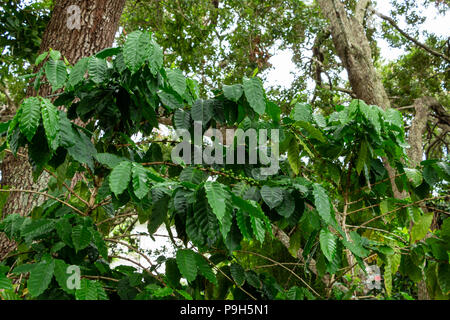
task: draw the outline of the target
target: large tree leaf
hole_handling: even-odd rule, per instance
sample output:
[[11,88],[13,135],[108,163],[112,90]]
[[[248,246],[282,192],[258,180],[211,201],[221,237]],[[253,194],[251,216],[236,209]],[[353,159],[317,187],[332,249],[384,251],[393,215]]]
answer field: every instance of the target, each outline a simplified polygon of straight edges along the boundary
[[150,70],[152,74],[156,76],[158,72],[159,72],[163,65],[164,59],[163,51],[161,47],[152,39],[150,43],[150,49],[149,58],[148,56]]
[[191,125],[191,117],[190,113],[185,111],[185,110],[180,109],[176,109],[174,113],[174,115],[173,122],[176,129],[186,129],[186,130],[190,129]]
[[413,226],[411,230],[411,243],[415,243],[415,242],[423,239],[426,235],[427,234],[432,222],[433,218],[433,213],[428,213],[419,218],[418,220]]
[[449,295],[450,293],[450,265],[447,263],[439,263],[437,271],[437,277],[439,285],[443,294],[445,295]]
[[169,199],[170,198],[167,194],[163,194],[160,198],[155,196],[155,188],[153,191],[153,201],[152,210],[147,227],[148,232],[151,234],[155,233],[157,230],[166,219],[167,215]]
[[218,284],[216,276],[211,267],[204,257],[200,254],[196,254],[195,259],[196,257],[196,264],[198,269],[198,273],[202,275],[213,284],[216,285]]
[[327,194],[324,188],[320,185],[316,183],[316,184],[313,185],[313,190],[314,202],[317,210],[320,216],[327,224],[334,225],[334,221],[331,214],[330,207],[330,202]]
[[283,190],[279,187],[270,187],[266,185],[265,185],[260,189],[261,196],[266,204],[272,209],[280,205],[283,200]]
[[37,130],[39,123],[41,115],[41,106],[39,98],[35,97],[31,97],[24,100],[21,107],[21,115],[19,123],[19,127],[21,132],[25,135],[30,143],[35,134]]
[[330,263],[334,258],[335,255],[337,251],[337,240],[336,236],[327,229],[322,229],[320,233],[319,239],[320,241],[320,247],[323,253]]
[[43,293],[48,287],[50,283],[54,273],[54,269],[55,265],[53,259],[47,261],[43,261],[37,264],[30,272],[30,276],[27,283],[29,291],[32,297],[37,297]]
[[29,242],[33,239],[48,233],[52,231],[55,227],[55,221],[50,219],[31,219],[27,218],[21,227],[21,236],[24,237],[27,242]]
[[294,107],[291,112],[290,116],[293,120],[298,121],[310,122],[312,119],[312,110],[310,105],[309,104],[301,103],[296,103]]
[[222,221],[227,213],[229,213],[230,208],[229,207],[230,198],[230,194],[224,185],[218,182],[207,181],[204,185],[208,202],[219,221]]
[[65,134],[69,134],[65,138],[61,138],[61,146],[65,139],[72,138],[74,143],[73,145],[67,148],[69,155],[75,160],[81,163],[87,164],[91,170],[94,170],[94,162],[93,158],[97,154],[97,150],[91,141],[86,135],[85,133],[79,130],[71,130],[67,124],[62,124],[66,127],[64,129],[60,122],[61,129],[66,130]]
[[197,276],[197,272],[196,253],[191,250],[183,249],[181,249],[177,251],[176,255],[176,259],[178,267],[183,277],[190,282],[194,281]]
[[266,107],[264,95],[264,90],[260,78],[253,78],[247,79],[249,78],[244,77],[243,82],[243,87],[245,95],[250,106],[254,111],[260,115],[264,114]]
[[48,143],[52,150],[56,150],[59,145],[58,137],[59,127],[59,118],[57,109],[48,99],[42,98],[41,103],[41,109],[43,124],[45,130]]
[[131,178],[131,171],[132,163],[128,161],[123,161],[113,169],[109,177],[109,183],[111,191],[117,196],[123,193],[127,188]]
[[77,300],[108,300],[108,297],[102,286],[99,282],[86,279],[82,279],[80,285],[80,289],[76,290],[75,296]]
[[237,285],[241,286],[244,284],[245,280],[245,271],[240,264],[234,263],[233,262],[230,266],[230,268],[231,274],[233,278]]
[[67,71],[66,66],[62,60],[48,60],[44,66],[45,74],[52,87],[53,91],[55,91],[63,87],[65,83],[67,76]]
[[132,170],[132,180],[134,193],[138,199],[141,199],[145,197],[149,191],[147,170],[142,166],[143,165],[133,163]]
[[191,117],[193,121],[197,121],[201,122],[204,126],[210,121],[214,113],[213,106],[213,104],[209,102],[211,101],[201,99],[197,99],[199,100],[196,100],[192,107],[191,112]]
[[288,147],[288,161],[291,168],[295,175],[299,175],[301,165],[300,160],[300,149],[296,139],[291,139],[291,140]]
[[6,275],[0,273],[0,290],[4,289],[5,290],[11,290],[13,289],[11,280],[6,277]]
[[94,57],[91,57],[88,64],[88,71],[90,78],[94,83],[98,84],[103,82],[107,79],[108,75],[108,68],[106,60]]
[[408,179],[414,187],[417,187],[422,184],[423,180],[423,178],[421,172],[418,170],[417,169],[405,168],[405,172]]
[[91,241],[92,237],[92,234],[87,226],[82,225],[78,225],[72,228],[72,241],[77,252],[87,247]]
[[180,96],[184,96],[183,95],[186,90],[186,79],[181,70],[177,69],[170,69],[166,71],[168,81],[173,90],[179,94]]
[[147,57],[150,55],[151,51],[150,36],[148,33],[144,33],[140,31],[134,31],[128,35],[125,43],[123,49],[123,55],[125,63],[128,69],[133,73],[139,70],[144,63]]
[[83,80],[85,75],[88,68],[88,64],[90,59],[88,57],[84,57],[78,61],[71,70],[69,76],[68,83],[69,87],[74,87],[78,84]]
[[233,85],[224,85],[223,88],[223,92],[225,97],[229,100],[236,102],[240,99],[243,93],[243,88],[241,84],[235,84]]
[[66,292],[70,294],[74,294],[76,290],[72,289],[69,289],[67,285],[68,284],[68,280],[70,276],[67,272],[69,265],[64,262],[64,261],[59,259],[55,259],[54,261],[55,265],[54,272],[55,277],[60,287]]

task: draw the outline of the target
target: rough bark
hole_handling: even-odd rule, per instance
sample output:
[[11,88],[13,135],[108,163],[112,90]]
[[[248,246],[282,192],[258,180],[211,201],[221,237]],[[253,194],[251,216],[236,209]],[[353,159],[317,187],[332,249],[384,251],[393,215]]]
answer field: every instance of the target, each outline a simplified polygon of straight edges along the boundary
[[[50,49],[59,50],[64,57],[72,64],[76,63],[80,58],[91,55],[105,48],[110,47],[113,43],[123,8],[126,0],[97,0],[93,1],[81,0],[56,0],[51,18],[42,39],[40,53]],[[14,157],[8,154],[3,161],[1,169],[2,173],[2,184],[18,189],[41,190],[46,188],[48,177],[44,175],[34,182],[32,176],[32,170],[27,157]],[[28,213],[41,199],[26,193],[11,193],[3,209],[3,217],[8,214],[17,213],[24,215]],[[15,245],[5,239],[4,235],[0,235],[0,261]],[[49,93],[49,88],[42,88],[40,94],[45,95]],[[76,17],[79,12],[79,25]],[[74,23],[67,23],[72,18]]]

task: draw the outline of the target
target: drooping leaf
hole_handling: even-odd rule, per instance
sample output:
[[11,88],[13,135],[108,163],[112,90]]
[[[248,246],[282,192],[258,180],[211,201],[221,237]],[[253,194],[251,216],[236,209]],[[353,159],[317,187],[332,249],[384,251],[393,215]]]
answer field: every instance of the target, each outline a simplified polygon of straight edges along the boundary
[[39,98],[35,97],[31,97],[24,100],[21,106],[21,115],[19,123],[19,127],[21,132],[25,135],[30,143],[36,133],[41,115],[41,111],[40,102]]
[[176,255],[176,259],[178,267],[183,277],[190,282],[194,281],[197,276],[197,272],[196,253],[191,250],[183,249],[181,249],[177,251]]
[[209,101],[201,99],[197,99],[199,100],[196,100],[192,107],[191,112],[191,117],[193,121],[198,121],[202,123],[204,127],[211,119],[214,113],[213,106]]
[[123,49],[123,55],[125,63],[128,69],[133,73],[139,70],[144,63],[146,59],[149,55],[151,50],[150,46],[150,34],[139,31],[134,31],[128,35],[125,43]]
[[186,79],[181,70],[177,69],[170,69],[166,71],[166,72],[169,83],[173,90],[176,92],[181,96],[183,95],[186,90]]
[[112,171],[109,177],[109,183],[111,191],[117,196],[123,193],[127,188],[131,178],[131,170],[132,164],[128,161],[121,161]]
[[133,163],[132,170],[132,177],[133,189],[134,193],[138,199],[141,199],[145,197],[149,191],[147,171],[142,165]]
[[55,264],[53,259],[47,261],[43,261],[37,264],[30,272],[30,276],[27,283],[28,285],[28,289],[32,297],[37,297],[43,293],[48,287],[53,277]]
[[207,181],[204,185],[208,202],[220,222],[224,219],[225,215],[229,213],[229,208],[230,194],[223,184],[217,182]]
[[423,239],[426,235],[427,234],[432,222],[433,218],[433,213],[428,213],[419,218],[418,220],[413,226],[411,230],[411,243],[415,243],[415,242]]
[[41,103],[41,109],[43,124],[46,134],[48,145],[55,151],[59,144],[58,137],[57,135],[59,131],[59,120],[58,111],[56,107],[47,99],[42,98]]
[[88,67],[88,71],[90,78],[94,83],[98,84],[103,82],[107,79],[108,73],[108,68],[106,60],[94,57],[89,58]]
[[264,90],[260,78],[248,78],[244,77],[243,82],[243,87],[245,95],[250,106],[254,111],[260,115],[264,114],[266,107],[264,95]]
[[288,158],[289,164],[291,168],[295,175],[299,175],[301,165],[300,160],[300,149],[296,139],[291,139],[291,141],[288,147]]
[[245,271],[240,264],[234,263],[233,262],[230,266],[231,276],[232,274],[233,279],[236,283],[237,285],[241,286],[244,284],[245,280]]
[[316,184],[313,185],[313,190],[314,202],[317,210],[321,218],[328,224],[333,225],[334,223],[333,219],[331,215],[330,206],[330,202],[327,194],[324,188],[320,185],[316,183]]
[[80,289],[76,289],[75,296],[77,300],[108,300],[108,297],[101,284],[97,281],[90,280],[86,279],[82,279],[80,285]]
[[84,57],[78,61],[74,66],[70,72],[68,82],[69,87],[74,87],[78,84],[83,80],[85,75],[88,68],[88,63],[90,59],[88,57]]
[[66,81],[67,76],[67,72],[66,67],[63,61],[61,60],[50,60],[46,62],[44,66],[45,74],[52,87],[53,91],[55,91],[60,88],[63,87]]
[[92,237],[92,235],[88,227],[84,225],[78,225],[72,228],[72,241],[77,252],[87,247],[91,241]]
[[328,260],[328,261],[332,261],[337,251],[337,240],[336,236],[327,229],[322,229],[320,233],[319,239],[320,241],[320,247],[323,253]]

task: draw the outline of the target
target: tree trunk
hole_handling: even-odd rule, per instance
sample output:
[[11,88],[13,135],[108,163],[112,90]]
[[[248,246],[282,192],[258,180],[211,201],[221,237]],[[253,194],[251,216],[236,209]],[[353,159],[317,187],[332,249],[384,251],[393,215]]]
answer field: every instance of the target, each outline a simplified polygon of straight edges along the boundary
[[[364,32],[363,22],[370,0],[360,0],[356,5],[355,14],[352,16],[348,16],[344,4],[338,0],[317,0],[323,14],[330,21],[330,28],[335,49],[347,72],[349,81],[354,93],[359,99],[364,100],[367,104],[377,105],[385,109],[390,108],[390,102],[388,96],[379,76],[373,64],[372,55],[369,42]],[[405,195],[399,191],[395,183],[395,171],[390,165],[386,159],[383,159],[385,167],[390,178],[393,193],[395,198],[404,198]]]
[[[123,8],[126,0],[97,0],[93,1],[81,0],[56,0],[51,18],[42,39],[40,52],[47,51],[51,48],[59,51],[72,64],[76,63],[80,58],[91,55],[105,48],[112,46]],[[31,168],[26,155],[14,157],[8,154],[3,161],[1,169],[2,175],[2,184],[18,189],[39,190],[45,189],[48,181],[48,176],[43,174],[37,181],[33,181]],[[26,193],[10,193],[3,210],[3,218],[8,214],[17,213],[25,216],[41,199]],[[14,249],[14,244],[6,240],[5,236],[0,234],[0,262],[13,247]],[[44,96],[50,92],[48,87],[42,87],[40,94]],[[34,94],[29,90],[29,95]]]

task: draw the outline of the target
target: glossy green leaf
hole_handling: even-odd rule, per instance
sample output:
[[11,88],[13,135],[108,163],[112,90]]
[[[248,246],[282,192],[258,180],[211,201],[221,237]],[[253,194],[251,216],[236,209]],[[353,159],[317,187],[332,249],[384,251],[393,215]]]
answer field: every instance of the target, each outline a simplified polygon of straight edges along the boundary
[[245,78],[244,76],[243,83],[243,87],[245,95],[250,106],[254,111],[260,115],[264,114],[266,107],[264,95],[264,90],[260,78]]
[[117,196],[123,193],[128,187],[131,177],[131,173],[132,163],[128,161],[123,161],[113,169],[109,177],[109,183],[111,191]]
[[39,123],[41,115],[41,106],[39,98],[35,97],[31,97],[24,100],[21,106],[21,115],[19,123],[19,127],[21,132],[25,135],[30,143],[35,134],[37,130]]

